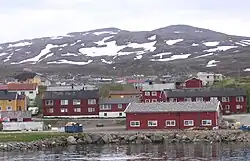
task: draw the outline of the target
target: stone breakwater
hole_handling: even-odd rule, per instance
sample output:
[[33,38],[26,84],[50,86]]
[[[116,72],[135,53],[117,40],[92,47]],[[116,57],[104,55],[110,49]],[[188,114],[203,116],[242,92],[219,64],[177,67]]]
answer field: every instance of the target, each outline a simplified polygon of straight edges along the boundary
[[230,130],[223,131],[180,131],[174,132],[176,131],[162,132],[137,132],[139,133],[131,132],[133,133],[128,132],[122,133],[123,132],[117,133],[84,133],[74,134],[66,136],[55,137],[48,139],[29,142],[10,142],[0,143],[0,151],[11,151],[16,150],[20,151],[31,150],[41,150],[50,148],[61,147],[65,147],[69,145],[78,145],[95,144],[99,145],[108,144],[137,144],[160,143],[171,143],[180,142],[185,143],[200,142],[206,143],[219,142],[250,142],[250,133],[237,130],[232,131]]

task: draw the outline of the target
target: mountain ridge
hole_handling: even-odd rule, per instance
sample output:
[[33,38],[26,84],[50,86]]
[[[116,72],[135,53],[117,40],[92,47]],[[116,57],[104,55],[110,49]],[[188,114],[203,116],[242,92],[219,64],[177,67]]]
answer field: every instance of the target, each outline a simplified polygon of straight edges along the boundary
[[226,73],[234,73],[240,69],[243,74],[247,74],[246,69],[250,67],[248,66],[250,46],[250,38],[242,36],[230,35],[206,29],[185,25],[173,25],[160,28],[150,31],[128,31],[113,27],[80,32],[71,32],[63,36],[51,37],[46,37],[22,40],[0,44],[0,66],[7,66],[24,68],[28,67],[45,71],[49,68],[56,70],[57,69],[69,71],[73,69],[77,71],[92,72],[97,73],[110,72],[115,74],[128,73],[152,73],[163,74],[167,72],[172,73],[207,71]]

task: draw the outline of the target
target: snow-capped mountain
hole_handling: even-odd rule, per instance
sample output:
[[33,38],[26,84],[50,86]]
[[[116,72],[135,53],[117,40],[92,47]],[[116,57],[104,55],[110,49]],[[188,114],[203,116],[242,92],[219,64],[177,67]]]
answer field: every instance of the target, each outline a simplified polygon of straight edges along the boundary
[[184,25],[174,25],[150,31],[142,31],[136,32],[123,30],[115,28],[107,28],[89,31],[69,33],[64,36],[38,38],[30,40],[23,40],[15,42],[0,44],[0,64],[7,66],[27,67],[34,68],[49,69],[58,68],[70,70],[84,69],[84,71],[101,73],[106,72],[120,73],[135,72],[158,73],[171,72],[214,71],[228,73],[240,70],[247,71],[250,66],[248,63],[250,59],[249,53],[250,49],[250,38],[230,35],[225,34],[205,29]]

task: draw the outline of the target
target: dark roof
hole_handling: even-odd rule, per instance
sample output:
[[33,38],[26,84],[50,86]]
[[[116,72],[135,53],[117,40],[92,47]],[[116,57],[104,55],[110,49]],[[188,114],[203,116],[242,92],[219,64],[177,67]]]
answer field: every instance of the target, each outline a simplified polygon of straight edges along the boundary
[[99,98],[99,90],[83,90],[85,91],[81,90],[83,91],[59,91],[61,92],[55,91],[46,91],[44,94],[44,99],[84,99]]
[[36,73],[28,72],[24,72],[20,73],[13,78],[20,80],[18,81],[26,81],[27,79],[31,79],[35,77],[37,74]]
[[124,97],[126,98],[108,98],[100,100],[99,104],[125,104],[133,102],[140,102],[140,99],[136,98],[130,98]]
[[141,94],[141,91],[140,90],[132,89],[134,90],[130,89],[132,90],[118,91],[111,91],[110,90],[109,95],[118,95],[129,94],[127,95],[131,94],[129,95],[137,94]]
[[0,91],[0,100],[12,100],[16,99],[17,94],[18,93],[14,92]]
[[131,103],[127,108],[125,111],[127,113],[149,113],[168,112],[210,112],[217,111],[219,103],[219,101],[217,100],[213,100],[213,101],[204,102],[206,101],[195,102],[162,102],[144,103]]
[[246,90],[242,88],[197,88],[195,89],[183,89],[169,90],[165,90],[165,93],[167,97],[215,97],[232,96],[246,96]]

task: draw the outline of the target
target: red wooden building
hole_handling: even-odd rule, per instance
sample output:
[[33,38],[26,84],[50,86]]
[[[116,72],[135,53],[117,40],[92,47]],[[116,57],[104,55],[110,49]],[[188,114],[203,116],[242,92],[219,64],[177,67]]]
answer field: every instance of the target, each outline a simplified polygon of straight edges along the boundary
[[202,88],[202,81],[200,79],[194,78],[192,78],[185,81],[185,88]]
[[126,117],[124,111],[130,103],[135,102],[140,102],[140,99],[138,98],[128,98],[124,97],[126,98],[111,98],[101,99],[99,103],[99,117],[108,118],[125,117]]
[[46,91],[44,95],[43,102],[43,113],[45,117],[99,117],[99,91],[97,90],[87,90],[81,89],[83,90],[62,91]]
[[221,115],[220,110],[221,106],[219,100],[214,100],[209,102],[165,102],[143,103],[131,103],[125,111],[126,115],[126,124],[127,130],[150,129],[184,129],[194,127],[205,127],[211,129],[220,125],[221,119]]
[[165,100],[165,95],[164,90],[169,89],[175,89],[175,83],[170,83],[158,84],[154,84],[151,82],[148,84],[143,85],[142,90],[142,97],[141,101],[145,103],[154,102],[161,102]]
[[221,101],[223,114],[238,113],[243,113],[247,112],[247,107],[246,92],[244,89],[240,88],[201,88],[199,89],[186,89],[170,90],[166,90],[165,93],[165,97],[167,102],[178,102],[203,101],[209,101],[216,98],[220,101]]

